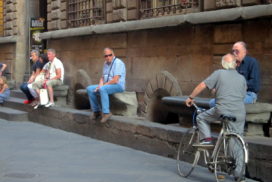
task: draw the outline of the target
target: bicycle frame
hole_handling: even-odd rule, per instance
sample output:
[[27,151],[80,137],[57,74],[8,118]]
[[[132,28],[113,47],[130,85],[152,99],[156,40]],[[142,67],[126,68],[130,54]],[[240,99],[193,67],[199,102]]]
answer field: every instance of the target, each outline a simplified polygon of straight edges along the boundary
[[[248,161],[248,151],[246,145],[246,144],[243,139],[239,134],[231,132],[229,128],[227,126],[227,122],[230,122],[228,121],[224,121],[223,119],[222,124],[222,129],[221,129],[219,134],[214,148],[210,157],[210,155],[209,151],[206,149],[198,149],[203,152],[204,159],[205,165],[214,164],[214,160],[216,153],[219,148],[221,142],[224,142],[224,149],[226,145],[226,140],[225,142],[226,136],[230,135],[234,135],[239,138],[242,142],[244,151],[245,151],[245,162],[247,165]],[[193,104],[197,111],[197,115],[198,114],[202,112],[204,111],[200,108],[194,103]],[[193,128],[196,130],[198,130],[197,126],[194,122],[193,124]]]

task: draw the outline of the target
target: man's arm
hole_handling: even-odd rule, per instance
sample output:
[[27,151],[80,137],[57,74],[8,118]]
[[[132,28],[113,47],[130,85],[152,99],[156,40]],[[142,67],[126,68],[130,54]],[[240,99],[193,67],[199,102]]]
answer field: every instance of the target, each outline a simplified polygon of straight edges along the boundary
[[114,79],[112,79],[103,85],[117,84],[119,81],[120,75],[116,75],[112,78]]
[[2,67],[0,71],[0,77],[6,68],[8,66],[6,64],[2,64]]
[[61,79],[61,70],[62,69],[58,68],[56,70],[56,76],[52,78],[49,79],[51,80],[56,80]]
[[186,105],[189,107],[191,107],[193,103],[193,99],[199,94],[206,88],[207,88],[206,84],[203,82],[200,83],[200,84],[196,86],[192,93],[190,95],[186,100]]

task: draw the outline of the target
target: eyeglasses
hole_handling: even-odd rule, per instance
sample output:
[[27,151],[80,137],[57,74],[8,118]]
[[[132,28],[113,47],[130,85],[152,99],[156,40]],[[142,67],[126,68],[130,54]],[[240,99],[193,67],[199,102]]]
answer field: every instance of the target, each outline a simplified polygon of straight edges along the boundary
[[113,55],[111,54],[107,54],[109,55],[104,55],[105,58],[110,57]]
[[235,49],[233,49],[232,52],[233,55],[238,55],[239,54],[239,50]]

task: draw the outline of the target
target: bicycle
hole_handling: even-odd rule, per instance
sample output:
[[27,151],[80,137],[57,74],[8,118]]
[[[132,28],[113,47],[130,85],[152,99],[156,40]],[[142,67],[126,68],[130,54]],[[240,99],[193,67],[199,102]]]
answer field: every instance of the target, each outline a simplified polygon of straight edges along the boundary
[[[201,113],[205,111],[205,109],[199,108],[194,102],[195,112],[192,119],[193,127],[189,129],[182,137],[179,144],[177,158],[177,166],[179,175],[183,177],[187,177],[191,174],[198,162],[201,156],[201,153],[203,153],[204,161],[209,170],[215,174],[216,181],[221,182],[229,179],[234,180],[238,182],[242,181],[244,177],[245,166],[248,161],[248,152],[246,144],[243,139],[239,134],[231,132],[227,124],[229,122],[235,122],[236,118],[231,116],[221,115],[220,121],[222,122],[222,128],[220,132],[216,143],[213,148],[210,149],[192,146],[196,143],[199,143],[199,131],[196,122],[196,116]],[[212,151],[212,155],[210,157],[210,151]],[[186,162],[190,164],[186,164]]]

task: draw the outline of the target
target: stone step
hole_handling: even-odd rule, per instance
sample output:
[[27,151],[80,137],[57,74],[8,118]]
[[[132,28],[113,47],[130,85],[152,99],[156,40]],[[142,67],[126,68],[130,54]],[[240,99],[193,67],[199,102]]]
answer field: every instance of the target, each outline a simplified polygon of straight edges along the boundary
[[11,97],[6,101],[5,101],[3,105],[6,107],[7,107],[20,110],[25,111],[27,111],[27,105],[23,104],[24,99],[19,98],[15,97]]
[[11,90],[10,96],[13,97],[22,99],[26,99],[26,97],[24,93],[20,90]]
[[5,119],[11,121],[28,121],[28,113],[23,111],[18,110],[6,107],[0,106],[0,118]]

